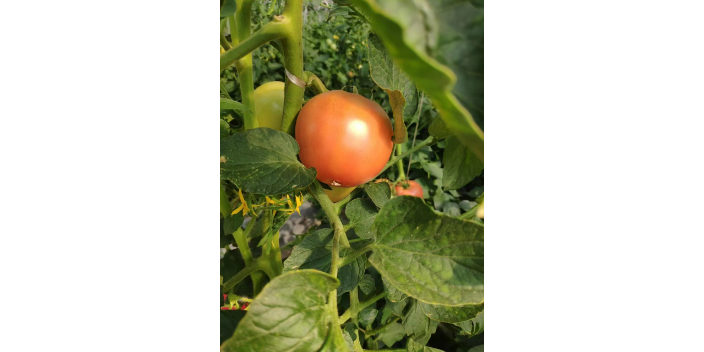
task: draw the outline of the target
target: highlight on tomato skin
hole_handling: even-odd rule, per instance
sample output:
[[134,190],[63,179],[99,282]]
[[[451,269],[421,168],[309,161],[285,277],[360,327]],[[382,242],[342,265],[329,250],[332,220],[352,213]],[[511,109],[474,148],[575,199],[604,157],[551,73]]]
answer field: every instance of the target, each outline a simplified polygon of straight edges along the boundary
[[276,130],[280,130],[283,113],[284,103],[284,91],[285,83],[278,81],[272,81],[263,84],[254,90],[254,107],[255,113],[259,127],[267,127]]
[[[407,195],[422,198],[424,197],[423,190],[421,185],[415,181],[411,180],[401,181],[395,186],[396,195],[398,196]],[[403,187],[407,185],[407,188]]]
[[360,95],[339,90],[333,90],[315,96],[304,105],[297,118],[295,136],[300,148],[299,156],[302,163],[307,167],[315,167],[319,181],[332,186],[350,188],[368,182],[375,178],[389,160],[393,149],[393,131],[390,118],[379,104]]

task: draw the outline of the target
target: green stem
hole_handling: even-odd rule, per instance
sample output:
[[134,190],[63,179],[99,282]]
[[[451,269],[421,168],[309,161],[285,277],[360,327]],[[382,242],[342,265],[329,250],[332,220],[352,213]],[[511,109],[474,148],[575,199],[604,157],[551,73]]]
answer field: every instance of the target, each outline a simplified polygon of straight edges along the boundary
[[339,320],[339,324],[344,324],[353,314],[355,315],[367,307],[381,299],[385,298],[388,294],[384,291],[370,298],[365,301],[358,304],[356,312],[351,312],[351,308],[346,311],[340,316]]
[[343,257],[339,265],[341,267],[351,263],[359,257],[364,254],[372,250],[371,244],[367,246],[363,247]]
[[[258,127],[254,102],[253,73],[252,54],[250,52],[237,62],[235,67],[237,67],[242,103],[252,111],[244,111],[244,120],[245,130],[253,129]],[[251,36],[251,12],[252,0],[243,0],[237,2],[237,11],[235,14],[235,21],[236,33],[239,43],[238,48]]]
[[[309,190],[313,196],[317,199],[321,207],[333,226],[334,236],[338,236],[343,247],[350,248],[349,242],[345,233],[344,228],[334,205],[328,196],[327,196],[317,180],[314,180],[313,184],[309,186]],[[336,264],[335,272],[337,272],[337,262]],[[333,250],[335,248],[333,242]]]
[[228,99],[232,100],[232,99],[227,91],[227,90],[223,82],[221,80],[220,85],[220,87],[221,93],[225,95]]
[[339,324],[341,325],[345,323],[346,321],[350,319],[351,314],[351,310],[349,309],[348,308],[339,318]]
[[[340,242],[342,241],[344,246],[349,247],[349,243],[343,230],[343,226],[339,217],[335,210],[333,203],[325,193],[317,180],[314,180],[313,184],[307,188],[310,192],[318,201],[329,220],[332,222],[334,232],[332,244],[331,263],[330,273],[333,277],[337,277],[339,266],[339,260]],[[337,288],[329,292],[328,303],[330,311],[333,312],[335,317],[337,317]]]
[[[271,41],[280,39],[284,36],[287,23],[284,19],[283,21],[275,20],[269,22],[244,40],[235,41],[235,37],[234,32],[232,35],[234,47],[224,53],[220,57],[220,73],[228,67],[232,65],[261,46]],[[234,28],[232,24],[229,27]]]
[[344,206],[352,200],[362,189],[361,188],[357,188],[354,190],[347,196],[341,200],[334,204],[336,213],[339,215],[341,212]]
[[[406,179],[406,175],[404,171],[404,167],[402,158],[399,158],[397,162],[398,171],[399,175],[397,179],[397,180],[401,180]],[[401,144],[397,144],[396,147],[396,156],[399,156],[403,154],[403,145]],[[409,160],[409,164],[410,166],[410,162]]]
[[458,217],[458,219],[469,220],[476,216],[477,211],[481,203],[478,203],[468,211],[462,214]]
[[272,238],[271,247],[272,252],[269,258],[269,263],[271,267],[272,271],[273,277],[270,274],[270,278],[271,278],[281,275],[283,271],[283,266],[280,247],[279,243],[280,235],[277,230],[275,234]]
[[383,173],[386,170],[393,165],[398,161],[420,149],[424,147],[433,145],[438,142],[432,135],[422,142],[418,144],[414,147],[391,159],[381,171],[379,174]]
[[[247,238],[257,220],[256,218],[252,218],[244,231],[236,231],[233,235],[238,248],[244,260],[247,267],[252,266],[254,261]],[[230,216],[232,209],[224,189],[221,182],[220,187],[220,201],[221,213],[224,216]],[[251,274],[255,296],[260,291],[263,286],[263,274],[259,272],[254,272]]]
[[[290,73],[303,80],[303,62],[302,29],[303,25],[302,16],[302,8],[303,0],[286,0],[283,16],[285,21],[287,21],[286,34],[281,41],[284,59],[284,66]],[[294,121],[302,106],[304,93],[304,88],[298,86],[286,78],[285,86],[284,107],[281,130],[293,136],[295,127]]]
[[362,238],[356,238],[358,239],[349,240],[350,243],[354,243],[368,241],[372,241],[372,239]]
[[388,294],[384,291],[383,291],[359,304],[358,307],[359,311],[360,311],[371,305],[375,303],[379,300],[385,298]]
[[316,95],[321,93],[328,92],[328,90],[320,79],[314,74],[310,72],[306,71],[304,74],[306,77],[306,88],[309,88],[313,90]]
[[261,268],[256,261],[253,265],[247,265],[234,276],[224,283],[222,292],[226,293],[230,291],[231,289],[245,278],[256,271],[263,269]]
[[394,323],[400,319],[398,316],[397,316],[392,319],[388,321],[388,322],[377,328],[370,330],[365,331],[365,335],[368,337],[379,333],[382,332]]
[[358,287],[356,287],[351,291],[350,292],[350,305],[349,310],[355,314],[351,314],[351,319],[355,326],[358,326],[358,314],[357,314],[360,310],[358,308],[359,303],[358,292]]
[[227,41],[221,30],[220,37],[220,44],[225,50],[229,50],[232,49],[232,45]]
[[[233,234],[237,245],[241,253],[246,265],[250,265],[252,263],[253,259],[248,243],[247,239],[247,235],[251,229],[252,226],[248,226],[246,231],[235,231]],[[223,217],[227,217],[231,216],[232,208],[229,201],[222,183],[220,185],[220,210]]]

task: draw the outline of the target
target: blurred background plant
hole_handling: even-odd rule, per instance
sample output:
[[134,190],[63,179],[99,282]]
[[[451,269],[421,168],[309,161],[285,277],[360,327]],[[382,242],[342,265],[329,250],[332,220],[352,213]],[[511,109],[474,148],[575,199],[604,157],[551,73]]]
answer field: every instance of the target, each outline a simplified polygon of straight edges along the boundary
[[[369,26],[366,22],[348,11],[332,10],[341,8],[330,0],[305,0],[303,37],[304,55],[304,70],[312,72],[318,76],[328,89],[343,89],[351,91],[351,87],[355,86],[360,94],[388,106],[388,100],[385,93],[375,85],[370,76],[366,49]],[[271,81],[284,81],[285,74],[282,55],[270,43],[253,52],[254,78],[254,88]],[[270,21],[274,15],[280,14],[283,9],[283,1],[265,0],[254,3],[252,10],[252,27],[254,31]],[[239,87],[236,83],[236,69],[232,66],[221,73],[221,78],[232,99],[240,101]]]

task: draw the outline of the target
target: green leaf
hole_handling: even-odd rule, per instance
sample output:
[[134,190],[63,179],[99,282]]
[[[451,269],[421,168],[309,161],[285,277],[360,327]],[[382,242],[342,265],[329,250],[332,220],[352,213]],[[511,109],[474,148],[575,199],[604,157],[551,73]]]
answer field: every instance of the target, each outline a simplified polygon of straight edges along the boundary
[[418,102],[417,89],[413,83],[394,62],[381,41],[377,35],[370,33],[367,46],[370,65],[370,74],[374,82],[380,87],[385,90],[398,91],[402,93],[407,106],[404,106],[404,116],[412,115],[416,112]]
[[454,95],[459,99],[463,106],[467,108],[479,126],[483,126],[484,108],[484,14],[482,9],[464,0],[429,0],[436,18],[444,20],[438,22],[439,37],[434,54],[439,61],[450,68],[457,76],[457,82],[453,90]]
[[454,201],[454,197],[447,193],[442,191],[443,190],[439,187],[438,187],[433,198],[433,204],[436,210],[442,210],[445,204]]
[[484,312],[482,311],[473,319],[454,324],[462,329],[461,335],[465,335],[469,337],[475,336],[484,331]]
[[452,136],[446,140],[446,146],[443,157],[443,163],[444,167],[442,184],[444,189],[459,189],[471,181],[476,177],[480,175],[484,167],[483,162],[467,149],[467,147],[460,143],[457,137]]
[[349,331],[345,330],[342,331],[342,336],[345,340],[345,345],[347,345],[347,350],[350,352],[354,352],[354,341]]
[[247,106],[239,102],[230,99],[224,98],[220,98],[220,109],[223,110],[227,109],[234,110],[238,112],[242,115],[246,113],[250,113],[251,114],[252,112]]
[[[467,53],[463,40],[451,40],[458,30],[448,33],[438,33],[438,28],[445,30],[451,29],[454,22],[438,16],[431,10],[430,5],[439,3],[435,1],[430,3],[426,0],[352,0],[351,2],[367,17],[374,31],[382,41],[394,62],[414,82],[418,89],[425,92],[447,125],[479,158],[483,161],[483,132],[472,118],[468,109],[461,102],[469,101],[478,104],[472,97],[458,97],[453,94],[458,79],[457,74],[441,62],[445,62],[460,67],[460,63],[476,60],[475,50],[469,50],[473,55],[468,58],[461,58],[459,53]],[[472,38],[478,37],[476,29],[481,25],[483,32],[483,12],[471,6],[471,2],[458,0],[457,4],[453,3],[443,11],[453,13],[452,19],[460,19],[463,30],[470,23],[472,31]],[[438,53],[442,55],[435,59],[431,55],[440,44]],[[474,93],[463,87],[457,93]],[[478,75],[480,72],[472,71],[467,75]],[[477,48],[476,42],[471,41],[472,48]],[[481,15],[481,22],[477,19]],[[483,40],[481,46],[483,51]]]
[[454,306],[483,303],[483,248],[483,225],[475,222],[465,221],[437,214],[426,205],[420,197],[400,196],[389,200],[380,211],[372,227],[375,243],[372,244],[373,252],[368,261],[398,290],[425,303]]
[[398,290],[391,284],[389,282],[385,277],[382,277],[382,278],[384,289],[387,293],[387,299],[393,302],[397,302],[405,300],[408,296],[404,293]]
[[479,313],[483,312],[484,308],[484,304],[470,305],[455,307],[444,306],[421,303],[421,306],[426,316],[430,319],[448,323],[458,323],[476,318]]
[[386,182],[380,182],[378,183],[372,183],[365,185],[364,189],[367,194],[378,208],[381,208],[390,198],[391,194],[390,185]]
[[445,214],[451,217],[457,217],[461,215],[460,207],[458,203],[454,202],[447,202],[445,203],[444,203],[442,208],[443,214]]
[[379,337],[383,342],[386,346],[391,347],[395,343],[403,339],[407,335],[401,323],[396,322],[388,326],[384,331],[379,334]]
[[314,169],[308,169],[298,161],[296,156],[299,151],[299,147],[295,139],[286,133],[267,128],[255,128],[242,133],[237,133],[220,141],[221,159],[226,161],[221,163],[221,178],[232,181],[239,188],[248,193],[272,195],[287,193],[299,188],[307,187],[315,178],[316,174]]
[[366,199],[362,199],[358,198],[351,201],[349,203],[345,208],[345,213],[356,233],[358,237],[367,239],[372,237],[371,228],[375,218],[378,212],[376,207],[373,202]]
[[378,310],[373,307],[375,306],[368,306],[358,313],[358,319],[361,326],[365,326],[366,327],[371,325],[374,321],[378,313]]
[[441,350],[425,346],[425,344],[421,344],[417,342],[416,343],[413,339],[409,339],[407,345],[407,352],[444,352]]
[[399,317],[403,317],[404,315],[404,311],[408,305],[410,300],[412,299],[406,299],[408,300],[403,300],[396,302],[392,302],[394,301],[387,300],[387,304],[390,308],[393,314]]
[[297,351],[301,352],[320,351],[340,351],[346,348],[344,338],[337,322],[336,312],[331,312],[326,305],[326,294],[340,285],[337,279],[327,274],[313,270],[303,270],[282,274],[268,283],[248,308],[248,313],[241,321],[232,337],[221,346],[221,352],[260,352]]
[[371,275],[367,274],[365,274],[360,281],[358,285],[360,289],[363,293],[367,295],[374,291],[375,289],[375,282]]
[[421,302],[412,299],[402,320],[402,324],[408,336],[416,342],[425,345],[436,330],[439,322],[428,318],[420,305]]
[[239,229],[243,223],[244,219],[241,212],[236,214],[228,216],[224,218],[224,231],[226,235],[231,235]]
[[[284,262],[284,272],[293,271],[299,269],[315,269],[324,272],[330,272],[333,233],[332,229],[327,228],[318,230],[307,236],[303,240],[299,245],[294,248],[290,255]],[[348,292],[356,287],[364,274],[365,268],[365,256],[360,256],[353,262],[340,268],[337,276],[341,283],[338,289],[338,295]],[[340,252],[341,257],[352,251],[343,248]]]
[[453,135],[451,130],[447,126],[444,121],[441,117],[437,116],[433,120],[429,126],[428,131],[431,135],[440,140],[447,138]]
[[370,34],[368,42],[368,52],[370,67],[370,74],[375,83],[385,91],[389,96],[389,102],[393,112],[394,121],[395,143],[403,143],[408,140],[408,137],[404,120],[412,117],[417,110],[418,104],[418,95],[416,87],[413,83],[401,70],[393,61],[380,39],[375,34]]
[[325,21],[326,23],[330,21],[330,19],[334,17],[335,16],[340,16],[344,17],[348,15],[348,14],[353,11],[349,8],[347,7],[338,6],[329,11]]

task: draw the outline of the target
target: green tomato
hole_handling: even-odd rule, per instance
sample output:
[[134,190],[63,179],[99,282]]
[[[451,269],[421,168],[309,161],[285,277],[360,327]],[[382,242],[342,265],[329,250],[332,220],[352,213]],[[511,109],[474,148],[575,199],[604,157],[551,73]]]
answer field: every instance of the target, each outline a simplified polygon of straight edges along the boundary
[[255,112],[259,127],[267,127],[280,131],[283,112],[284,102],[284,82],[273,81],[263,84],[254,90],[254,98]]

